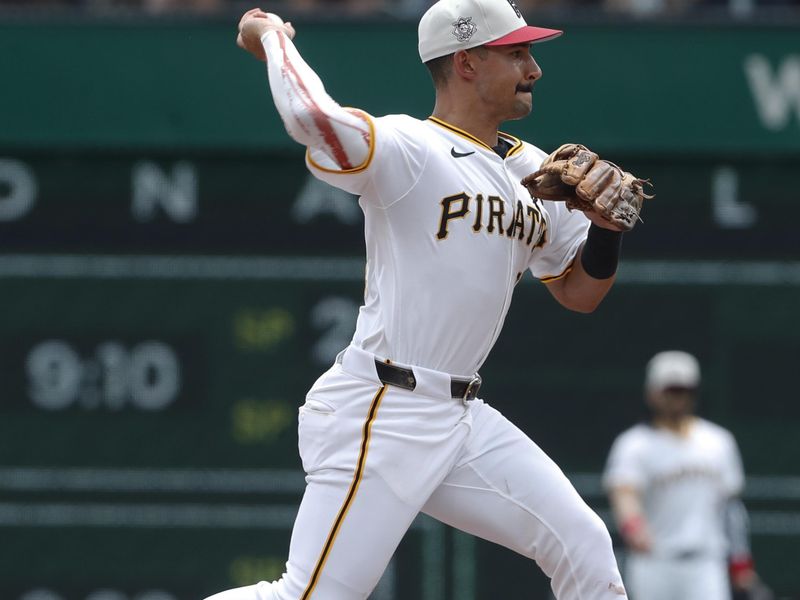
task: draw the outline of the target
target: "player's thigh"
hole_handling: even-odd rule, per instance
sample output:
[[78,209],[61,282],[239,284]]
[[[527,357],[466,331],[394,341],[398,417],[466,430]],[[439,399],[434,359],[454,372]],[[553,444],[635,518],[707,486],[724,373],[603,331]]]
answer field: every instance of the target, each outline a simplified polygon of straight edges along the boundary
[[264,582],[219,593],[206,600],[365,600],[377,584],[399,543],[417,513],[417,509],[401,501],[381,479],[367,476],[359,482],[357,489],[334,472],[307,485],[292,532],[286,571],[277,582]]
[[315,598],[327,600],[353,600],[367,597],[379,580],[397,546],[425,500],[449,471],[469,430],[464,407],[458,402],[427,398],[390,386],[381,386],[352,376],[335,367],[314,385],[301,412],[298,434],[300,449],[308,483],[292,534],[287,572],[277,589],[276,600]]
[[395,391],[352,378],[334,369],[313,387],[301,412],[299,442],[304,467],[307,472],[307,485],[292,532],[286,573],[276,588],[275,600],[297,600],[301,598],[321,598],[333,600],[354,600],[366,597],[377,583],[401,539],[418,512],[422,499],[414,502],[400,496],[381,475],[379,467],[396,450],[385,434],[388,408],[398,401]]
[[[294,600],[313,590],[308,597],[335,600],[353,600],[366,598],[378,582],[402,538],[418,512],[418,507],[410,505],[398,498],[384,481],[367,473],[360,482],[350,481],[345,488],[334,481],[309,484],[300,507],[291,539],[284,589],[275,600]],[[338,475],[331,473],[333,480]]]
[[573,585],[575,578],[593,574],[614,586],[618,585],[619,577],[609,535],[602,521],[585,503],[560,469],[537,445],[493,408],[477,402],[473,411],[473,430],[466,442],[465,450],[456,467],[428,500],[422,511],[461,530],[502,545],[535,560],[556,585]]

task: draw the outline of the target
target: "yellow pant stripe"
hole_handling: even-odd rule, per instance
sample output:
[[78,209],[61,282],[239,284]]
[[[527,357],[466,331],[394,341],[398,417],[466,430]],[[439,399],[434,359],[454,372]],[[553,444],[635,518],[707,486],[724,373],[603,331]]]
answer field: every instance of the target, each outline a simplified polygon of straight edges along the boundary
[[372,425],[377,415],[378,409],[387,388],[383,385],[376,394],[371,404],[367,419],[363,428],[361,445],[356,468],[353,479],[344,502],[335,520],[316,565],[308,585],[300,600],[308,600],[317,584],[320,575],[329,555],[342,523],[354,499],[361,481],[367,456]]

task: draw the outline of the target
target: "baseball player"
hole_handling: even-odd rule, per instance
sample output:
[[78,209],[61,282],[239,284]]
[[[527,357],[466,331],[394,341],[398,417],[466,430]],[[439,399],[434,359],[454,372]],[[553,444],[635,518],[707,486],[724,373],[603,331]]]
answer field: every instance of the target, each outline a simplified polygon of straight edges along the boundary
[[[559,36],[561,31],[528,26],[512,0],[441,0],[427,10],[419,25],[419,55],[431,72],[437,96],[433,115],[423,121],[405,115],[373,116],[337,105],[293,44],[294,28],[277,17],[254,8],[240,22],[238,44],[266,62],[272,97],[290,136],[307,147],[307,166],[319,179],[357,195],[364,214],[367,251],[365,296],[353,341],[311,388],[299,412],[298,439],[307,485],[293,530],[285,574],[279,579],[213,595],[213,600],[353,600],[367,598],[418,512],[506,547],[534,560],[550,579],[558,600],[619,600],[626,597],[607,530],[555,464],[527,436],[477,396],[482,381],[477,373],[499,334],[516,284],[529,269],[566,308],[590,313],[613,285],[622,236],[600,213],[567,210],[563,203],[532,199],[520,180],[537,170],[546,153],[497,129],[503,121],[525,117],[532,109],[532,91],[542,72],[530,53],[530,44]],[[364,51],[388,53],[395,50],[377,47]]]
[[[651,423],[637,425],[622,433],[613,444],[603,476],[619,531],[630,553],[626,563],[626,582],[632,600],[730,600],[729,569],[735,588],[750,588],[755,578],[742,516],[744,508],[736,498],[742,488],[744,479],[741,460],[733,435],[721,427],[694,415],[694,400],[700,380],[700,368],[694,356],[680,351],[666,351],[655,355],[647,365],[645,386],[646,400],[652,416]],[[733,524],[726,533],[726,521]]]

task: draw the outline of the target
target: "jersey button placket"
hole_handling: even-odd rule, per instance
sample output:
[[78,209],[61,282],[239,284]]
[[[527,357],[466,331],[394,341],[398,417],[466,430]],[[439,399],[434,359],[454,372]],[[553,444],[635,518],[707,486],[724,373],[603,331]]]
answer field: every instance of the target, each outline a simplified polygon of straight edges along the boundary
[[[507,248],[506,281],[506,286],[505,297],[500,312],[500,316],[505,315],[508,309],[516,280],[514,275],[515,271],[514,267],[515,249],[516,245],[512,240],[508,240]],[[513,220],[514,216],[513,212],[516,199],[515,184],[506,164],[506,160],[501,159],[505,176],[509,186],[509,192],[502,194],[503,201],[506,203],[507,214],[511,214]],[[489,347],[491,348],[499,335],[504,319],[498,318],[492,337],[492,343]],[[488,350],[481,361],[481,363],[488,357]],[[496,155],[494,156],[499,159],[500,157]]]

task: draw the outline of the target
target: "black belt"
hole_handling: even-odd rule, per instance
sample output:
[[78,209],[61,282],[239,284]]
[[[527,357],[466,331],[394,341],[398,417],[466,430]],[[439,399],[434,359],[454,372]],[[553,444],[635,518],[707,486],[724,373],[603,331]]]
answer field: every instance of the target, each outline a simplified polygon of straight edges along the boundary
[[[375,364],[378,377],[382,383],[392,385],[412,391],[415,389],[417,383],[416,378],[412,370],[383,362],[376,359]],[[476,373],[473,378],[459,378],[451,377],[451,381],[450,388],[452,397],[468,401],[475,399],[482,384],[482,378]]]

